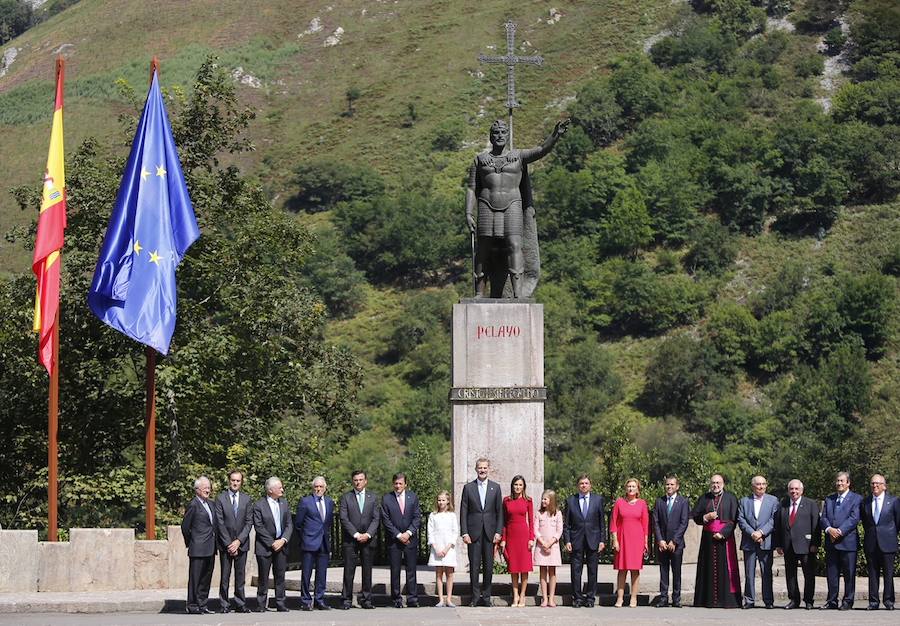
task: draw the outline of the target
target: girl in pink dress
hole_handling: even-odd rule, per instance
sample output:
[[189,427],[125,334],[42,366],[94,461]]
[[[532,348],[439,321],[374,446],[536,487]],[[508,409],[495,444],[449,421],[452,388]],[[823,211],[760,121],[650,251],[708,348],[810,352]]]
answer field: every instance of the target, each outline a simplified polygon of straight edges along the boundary
[[637,607],[640,574],[647,549],[649,518],[648,508],[645,501],[639,498],[640,482],[635,478],[629,478],[625,484],[625,497],[617,499],[612,512],[610,522],[610,531],[612,547],[615,552],[614,569],[618,570],[616,608],[623,605],[626,572],[631,572],[631,591],[629,607]]
[[539,566],[540,576],[540,586],[542,598],[541,607],[555,607],[556,567],[562,565],[559,543],[563,530],[563,515],[558,509],[555,491],[547,489],[542,493],[541,505],[536,522],[536,541],[534,549],[533,562]]
[[532,559],[532,551],[535,543],[534,516],[532,500],[526,495],[524,478],[518,474],[511,481],[511,495],[503,498],[504,525],[500,547],[506,559],[512,583],[512,607],[524,607],[527,587],[528,576],[533,568]]

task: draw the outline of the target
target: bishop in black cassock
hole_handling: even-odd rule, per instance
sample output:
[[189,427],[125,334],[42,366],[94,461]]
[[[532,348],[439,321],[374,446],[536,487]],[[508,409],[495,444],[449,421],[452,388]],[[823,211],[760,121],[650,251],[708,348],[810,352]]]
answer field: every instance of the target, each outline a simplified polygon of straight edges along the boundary
[[723,608],[739,608],[741,604],[741,588],[734,531],[738,513],[738,500],[734,495],[724,490],[724,478],[720,475],[714,475],[710,481],[710,491],[699,498],[690,515],[697,524],[703,527],[698,557],[694,601],[694,607]]

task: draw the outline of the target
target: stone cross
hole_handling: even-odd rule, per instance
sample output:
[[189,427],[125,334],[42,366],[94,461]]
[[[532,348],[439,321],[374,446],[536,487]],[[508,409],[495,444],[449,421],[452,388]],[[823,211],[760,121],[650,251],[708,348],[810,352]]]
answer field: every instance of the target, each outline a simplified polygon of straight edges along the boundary
[[544,57],[538,56],[519,56],[515,54],[515,41],[516,23],[509,20],[505,23],[507,44],[507,54],[503,56],[491,56],[480,54],[478,58],[480,62],[492,64],[503,64],[507,66],[507,100],[506,105],[509,112],[509,148],[512,149],[513,133],[513,125],[512,121],[513,109],[521,107],[516,98],[515,85],[515,65],[520,64],[528,64],[542,66]]

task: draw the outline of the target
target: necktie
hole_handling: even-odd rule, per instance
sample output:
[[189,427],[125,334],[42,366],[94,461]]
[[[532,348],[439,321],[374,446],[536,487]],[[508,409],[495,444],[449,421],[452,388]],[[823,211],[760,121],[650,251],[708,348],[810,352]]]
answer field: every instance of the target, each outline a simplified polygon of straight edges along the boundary
[[797,510],[797,506],[798,506],[797,502],[793,502],[795,503],[792,503],[792,509],[789,518],[789,526],[793,526],[796,516]]
[[875,497],[874,502],[874,512],[873,517],[876,524],[878,523],[880,516],[881,510],[880,499]]
[[282,531],[281,526],[281,522],[280,507],[277,501],[273,501],[269,504],[272,509],[273,518],[275,522],[276,530],[276,539],[281,538]]
[[482,509],[484,509],[486,501],[486,481],[479,483],[479,493],[481,504]]
[[670,497],[669,499],[668,497],[667,509],[667,513],[671,513],[673,506],[674,501],[674,497]]
[[583,517],[586,517],[588,500],[586,496],[581,496],[581,512]]
[[201,499],[201,503],[207,514],[211,523],[213,522],[213,518],[212,513],[206,501]]
[[396,496],[398,497],[397,498],[401,515],[404,515],[405,509],[405,494],[400,494]]
[[364,492],[358,492],[357,495],[358,504],[360,513],[364,512],[363,511],[364,505]]
[[322,497],[317,497],[317,507],[322,521],[325,522],[326,515],[323,501]]
[[844,496],[842,495],[837,498],[836,507],[840,507],[842,503]]
[[238,507],[238,497],[237,493],[233,493],[232,496],[233,511],[235,518],[237,517]]

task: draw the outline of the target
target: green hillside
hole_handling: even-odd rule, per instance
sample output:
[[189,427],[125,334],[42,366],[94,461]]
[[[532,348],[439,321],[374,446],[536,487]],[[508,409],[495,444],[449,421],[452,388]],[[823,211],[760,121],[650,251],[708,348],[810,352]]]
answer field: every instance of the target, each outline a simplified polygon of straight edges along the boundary
[[[836,469],[849,469],[859,490],[870,472],[900,475],[900,168],[900,9],[889,0],[667,0],[546,3],[408,1],[267,3],[196,2],[165,16],[144,3],[82,1],[10,42],[19,52],[0,83],[0,150],[4,187],[35,183],[45,158],[53,51],[67,45],[67,146],[72,158],[74,221],[66,292],[73,298],[71,349],[88,362],[69,374],[68,384],[88,389],[67,408],[75,425],[93,420],[123,451],[95,458],[97,444],[69,426],[72,500],[90,501],[92,480],[140,492],[140,428],[139,352],[86,314],[83,296],[129,135],[115,119],[134,115],[152,54],[157,54],[204,235],[180,270],[180,316],[172,353],[160,367],[167,419],[179,427],[159,452],[168,481],[161,509],[174,518],[187,476],[239,464],[259,473],[277,469],[294,499],[312,472],[325,472],[337,490],[355,467],[366,467],[375,489],[388,489],[390,474],[402,466],[425,496],[449,481],[450,306],[471,291],[461,183],[492,119],[504,115],[504,70],[479,66],[476,56],[503,46],[504,19],[516,19],[521,53],[544,55],[545,66],[519,69],[516,145],[538,144],[556,120],[569,116],[573,125],[554,153],[533,169],[543,267],[536,298],[546,306],[546,483],[567,490],[581,471],[590,471],[606,494],[618,493],[625,477],[637,475],[653,494],[667,473],[678,472],[688,495],[697,495],[712,471],[724,471],[739,493],[754,473],[765,473],[776,492],[799,476],[813,498],[826,495]],[[40,518],[40,503],[18,515],[16,505],[40,490],[41,442],[14,422],[42,402],[43,387],[26,326],[32,290],[23,236],[0,247],[0,267],[11,277],[0,291],[0,387],[14,399],[0,409],[0,435],[19,442],[0,481],[23,485],[0,511],[5,527]],[[236,120],[243,105],[257,111],[246,130],[256,150],[212,155],[196,138]],[[26,231],[33,219],[10,196],[0,196],[2,230]],[[223,149],[243,127],[235,122],[216,145]],[[73,505],[66,520],[97,524]],[[138,510],[119,513],[140,528]],[[214,52],[220,73],[203,61]]]

